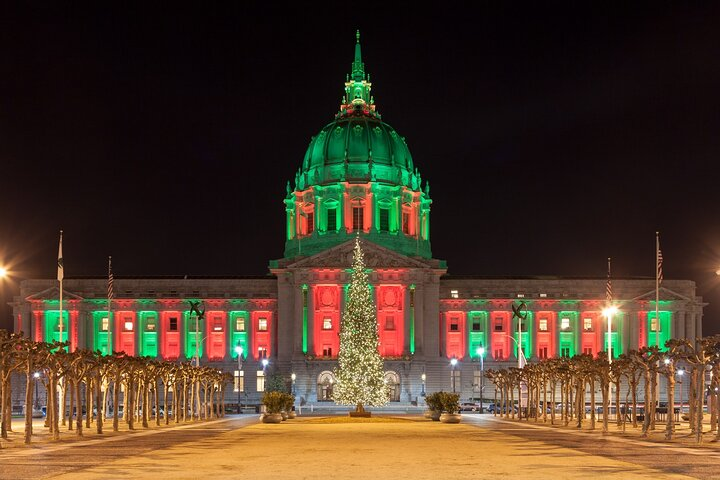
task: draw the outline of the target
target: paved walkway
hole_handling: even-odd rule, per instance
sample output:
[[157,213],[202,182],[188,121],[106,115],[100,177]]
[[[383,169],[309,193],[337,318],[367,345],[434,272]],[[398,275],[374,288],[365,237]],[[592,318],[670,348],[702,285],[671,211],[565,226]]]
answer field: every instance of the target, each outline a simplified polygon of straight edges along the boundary
[[[693,478],[669,473],[646,466],[588,453],[576,448],[561,446],[538,439],[529,440],[495,428],[490,421],[486,426],[470,420],[460,425],[446,425],[416,417],[387,418],[368,423],[339,423],[339,418],[304,417],[274,425],[255,423],[256,417],[234,418],[147,433],[140,432],[86,442],[71,449],[62,449],[57,445],[38,446],[34,449],[5,450],[0,455],[4,466],[0,478],[104,479],[109,478],[186,479],[222,477],[261,480],[336,478],[349,480],[378,478],[439,479],[531,478],[556,480],[594,477],[624,479],[668,479]],[[13,473],[13,466],[30,468]]]

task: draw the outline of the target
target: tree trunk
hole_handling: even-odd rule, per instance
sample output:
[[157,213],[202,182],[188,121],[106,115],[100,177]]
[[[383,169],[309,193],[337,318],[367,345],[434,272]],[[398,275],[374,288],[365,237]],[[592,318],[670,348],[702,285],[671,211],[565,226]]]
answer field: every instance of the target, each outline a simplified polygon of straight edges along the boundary
[[704,383],[704,365],[700,364],[701,365],[696,365],[693,374],[697,376],[696,383],[696,405],[697,409],[696,422],[696,428],[695,432],[697,444],[701,444],[703,440],[703,405]]
[[82,437],[83,435],[82,428],[83,430],[82,419],[83,421],[82,410],[82,404],[81,385],[80,376],[74,383],[77,402],[76,430],[76,437]]
[[[620,413],[620,400],[621,376],[618,376],[616,384],[615,400],[616,412],[615,416],[616,418],[616,424],[619,428],[623,420]],[[627,402],[625,405],[625,411],[627,411]]]
[[596,425],[596,407],[595,384],[595,378],[591,374],[589,383],[590,391],[591,414],[590,416],[591,430],[594,430]]
[[113,431],[117,432],[119,429],[119,397],[121,386],[121,375],[119,371],[115,374],[115,379],[113,383]]
[[667,417],[665,437],[666,440],[672,440],[672,436],[675,428],[674,421],[674,407],[675,403],[674,399],[675,393],[675,373],[674,362],[670,361],[668,365],[669,373],[666,377],[668,385],[667,400]]
[[[649,406],[650,408],[650,423],[649,427],[651,430],[655,430],[655,426],[656,408],[658,401],[659,397],[658,386],[658,375],[656,372],[651,374],[651,401]],[[646,403],[646,411],[648,408],[647,401]]]
[[85,427],[89,430],[91,426],[91,422],[93,415],[93,405],[92,394],[94,381],[89,375],[85,377],[85,393],[86,415],[86,422]]
[[101,387],[101,377],[99,376],[94,380],[96,402],[97,406],[96,431],[99,435],[103,433],[103,427],[105,410],[104,405],[104,393]]
[[632,380],[630,381],[631,385],[632,403],[632,422],[633,428],[637,428],[637,396],[638,378],[634,372],[632,375]]
[[49,393],[52,398],[48,407],[52,409],[52,438],[56,441],[60,439],[60,413],[61,405],[59,405],[58,393],[59,383],[59,379],[53,372]]
[[67,391],[68,381],[66,377],[65,380],[60,383],[59,382],[60,388],[59,410],[59,418],[61,422],[62,426],[66,426],[66,415]]
[[126,400],[125,403],[124,413],[127,417],[128,425],[129,430],[134,430],[134,420],[135,416],[134,412],[135,408],[134,383],[132,373],[128,377],[125,390],[125,394],[124,396]]
[[28,357],[26,369],[26,385],[25,408],[25,433],[24,444],[31,444],[32,428],[33,398],[33,375],[32,377],[33,364],[32,359]]
[[68,425],[68,431],[72,431],[74,427],[73,426],[73,411],[77,408],[75,404],[75,390],[74,385],[77,383],[68,379],[66,387],[66,390],[69,390],[69,402]]
[[645,403],[643,424],[642,429],[642,436],[647,438],[650,425],[651,409],[652,398],[651,387],[651,376],[649,368],[646,365],[644,372]]

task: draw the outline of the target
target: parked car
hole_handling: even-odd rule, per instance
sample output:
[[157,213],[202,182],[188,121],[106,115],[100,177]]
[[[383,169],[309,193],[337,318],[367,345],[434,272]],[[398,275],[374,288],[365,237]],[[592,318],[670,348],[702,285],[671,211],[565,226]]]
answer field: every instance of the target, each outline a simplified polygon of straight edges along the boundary
[[[497,410],[497,413],[507,413],[508,411],[506,407],[496,404],[491,404],[487,407],[487,411],[490,413],[495,413]],[[513,412],[517,413],[518,410],[516,405],[513,405],[512,409],[512,413]]]
[[461,404],[460,409],[461,412],[480,412],[480,407],[479,403],[471,402],[465,402]]

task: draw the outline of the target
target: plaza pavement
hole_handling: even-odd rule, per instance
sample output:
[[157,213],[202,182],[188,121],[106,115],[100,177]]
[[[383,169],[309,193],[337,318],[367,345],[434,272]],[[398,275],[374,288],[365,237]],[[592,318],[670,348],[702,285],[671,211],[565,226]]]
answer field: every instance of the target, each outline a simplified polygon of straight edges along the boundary
[[[527,427],[504,422],[505,431],[493,427],[494,420],[484,414],[485,420],[465,416],[464,424],[452,425],[429,421],[417,416],[385,417],[362,423],[347,423],[341,417],[301,417],[275,425],[257,423],[257,417],[230,417],[226,419],[111,436],[69,444],[40,443],[31,449],[7,449],[0,452],[3,463],[48,463],[42,475],[33,474],[33,478],[82,479],[168,479],[247,478],[255,480],[310,479],[327,478],[348,480],[386,478],[409,479],[484,479],[494,478],[575,479],[592,477],[614,479],[669,479],[694,478],[665,472],[646,466],[587,453],[578,449],[513,435],[513,430]],[[78,455],[85,459],[74,466],[67,462]],[[173,441],[158,441],[171,433],[175,436]],[[0,478],[23,478],[3,475],[9,470],[2,469]]]

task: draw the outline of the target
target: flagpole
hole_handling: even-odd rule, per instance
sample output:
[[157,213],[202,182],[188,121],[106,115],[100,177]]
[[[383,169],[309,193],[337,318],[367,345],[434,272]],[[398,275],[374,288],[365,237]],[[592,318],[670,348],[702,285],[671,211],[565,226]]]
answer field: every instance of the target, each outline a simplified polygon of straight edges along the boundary
[[64,270],[62,254],[62,241],[63,231],[60,229],[59,251],[58,256],[58,273],[57,277],[59,281],[59,341],[62,342],[63,340],[63,286]]
[[660,349],[659,338],[660,327],[659,308],[659,296],[660,274],[661,265],[660,260],[659,232],[656,231],[656,293],[655,312],[656,328],[655,328],[656,346]]
[[114,295],[113,286],[113,278],[111,266],[111,256],[109,256],[108,265],[108,302],[107,306],[108,322],[107,349],[107,354],[109,355],[113,352],[112,343],[112,326],[111,309],[111,305],[112,299]]

